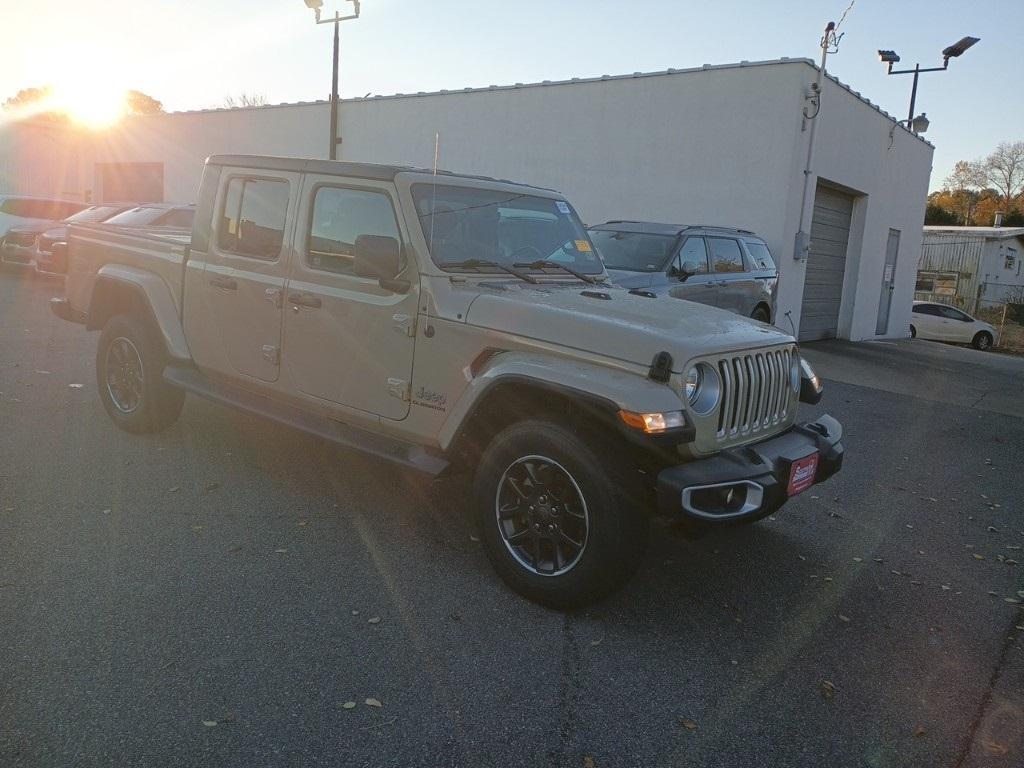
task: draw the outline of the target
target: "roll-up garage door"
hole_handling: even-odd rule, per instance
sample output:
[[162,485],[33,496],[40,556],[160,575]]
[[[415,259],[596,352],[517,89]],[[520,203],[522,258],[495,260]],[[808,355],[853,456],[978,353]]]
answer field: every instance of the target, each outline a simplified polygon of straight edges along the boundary
[[823,185],[817,185],[810,237],[810,245],[803,296],[799,335],[801,341],[836,337],[837,333],[848,244],[853,208],[853,197]]

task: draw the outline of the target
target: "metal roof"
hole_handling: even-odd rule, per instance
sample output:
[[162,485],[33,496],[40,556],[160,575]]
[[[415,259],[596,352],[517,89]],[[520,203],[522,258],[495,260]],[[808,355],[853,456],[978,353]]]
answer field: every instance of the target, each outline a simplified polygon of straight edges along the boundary
[[1024,227],[960,226],[927,225],[923,228],[926,233],[942,233],[949,234],[978,235],[990,239],[1000,240],[1014,238],[1024,238]]

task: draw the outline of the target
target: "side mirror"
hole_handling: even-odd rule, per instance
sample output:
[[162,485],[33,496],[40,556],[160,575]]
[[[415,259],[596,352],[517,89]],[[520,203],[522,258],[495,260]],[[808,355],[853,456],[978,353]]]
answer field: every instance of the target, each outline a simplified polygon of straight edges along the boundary
[[354,273],[358,276],[376,278],[382,287],[395,292],[403,293],[409,290],[410,285],[408,281],[396,279],[401,269],[401,248],[397,238],[375,235],[361,235],[356,238],[354,252]]

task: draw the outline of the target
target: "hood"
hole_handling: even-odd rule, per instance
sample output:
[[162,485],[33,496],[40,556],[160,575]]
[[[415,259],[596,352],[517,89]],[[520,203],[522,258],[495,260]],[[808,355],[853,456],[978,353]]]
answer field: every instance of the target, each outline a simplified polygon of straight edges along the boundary
[[621,270],[607,269],[608,276],[614,284],[628,289],[645,288],[656,285],[660,285],[666,283],[666,275],[663,271],[651,272],[642,272]]
[[56,223],[52,220],[38,220],[30,223],[21,224],[11,227],[6,231],[10,234],[40,234],[53,227]]
[[680,372],[684,364],[693,357],[794,342],[793,338],[775,328],[717,308],[668,297],[654,299],[631,294],[622,288],[602,285],[584,286],[579,283],[547,283],[539,285],[500,282],[478,284],[479,294],[471,303],[465,320],[468,324],[589,352],[648,367],[658,352],[667,351],[673,356],[673,371]]

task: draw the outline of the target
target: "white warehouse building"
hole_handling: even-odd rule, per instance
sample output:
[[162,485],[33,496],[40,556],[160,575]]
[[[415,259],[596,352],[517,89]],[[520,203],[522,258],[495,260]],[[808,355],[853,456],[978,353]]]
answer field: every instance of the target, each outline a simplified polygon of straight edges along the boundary
[[[819,106],[810,98],[819,70],[809,59],[786,59],[621,76],[344,100],[341,105],[339,158],[432,168],[437,150],[439,168],[525,182],[565,192],[587,224],[622,219],[728,226],[752,230],[765,239],[779,264],[780,282],[774,323],[804,340],[833,337],[858,339],[907,337],[933,149],[869,101],[831,77],[824,78]],[[0,130],[0,191],[108,199],[195,200],[204,158],[217,153],[326,157],[328,145],[329,103],[319,102],[249,108],[195,111],[126,118],[115,127],[89,136],[41,123],[9,124]],[[807,258],[797,258],[811,119],[817,123],[804,220],[811,242]]]

